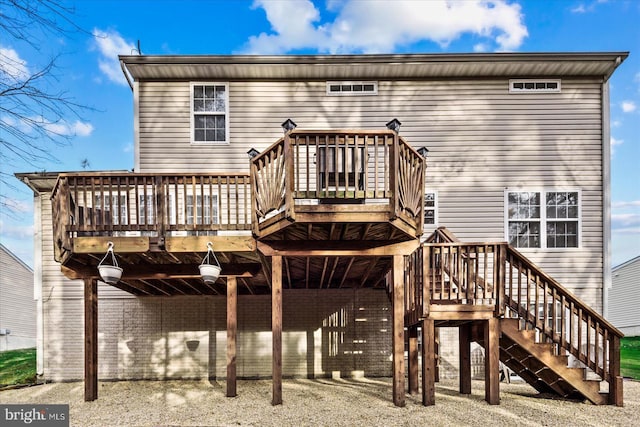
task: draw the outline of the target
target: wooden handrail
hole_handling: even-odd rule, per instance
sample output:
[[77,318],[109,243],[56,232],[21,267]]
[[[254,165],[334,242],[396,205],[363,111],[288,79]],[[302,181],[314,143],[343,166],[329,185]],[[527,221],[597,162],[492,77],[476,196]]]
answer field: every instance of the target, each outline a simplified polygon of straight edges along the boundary
[[619,340],[624,335],[601,315],[547,274],[539,267],[509,245],[505,262],[505,271],[508,271],[505,286],[505,298],[504,305],[508,315],[517,317],[523,320],[528,328],[537,330],[545,342],[554,343],[558,352],[564,349],[610,384],[620,376]]
[[54,244],[57,260],[62,252],[71,249],[70,238],[94,235],[114,236],[120,233],[143,232],[162,237],[168,232],[211,232],[219,230],[249,230],[251,222],[251,199],[249,174],[240,173],[212,174],[144,173],[115,172],[111,173],[61,173],[51,195],[54,220]]
[[[498,314],[522,319],[527,328],[537,330],[542,340],[554,344],[559,354],[564,349],[610,384],[612,399],[617,399],[620,394],[618,384],[620,380],[620,338],[624,335],[603,317],[518,251],[505,243],[462,243],[446,227],[440,227],[431,234],[420,249],[430,253],[429,279],[424,282],[439,285],[442,293],[439,297],[449,300],[460,295],[459,291],[453,292],[445,286],[444,275],[449,276],[449,283],[455,284],[458,288],[467,286],[471,283],[480,284],[486,293],[492,285]],[[483,245],[491,249],[493,256],[491,262],[485,262],[481,271],[473,266],[478,255],[478,248]],[[433,298],[437,295],[432,286],[431,303],[439,303]],[[493,279],[487,283],[489,273]]]
[[389,130],[296,130],[291,131],[257,156],[251,162],[251,173],[255,203],[254,216],[254,233],[259,234],[259,225],[268,226],[279,218],[269,221],[272,216],[284,212],[289,219],[294,219],[296,200],[320,200],[324,203],[339,203],[343,200],[351,203],[374,199],[379,203],[388,203],[390,220],[400,219],[409,226],[421,231],[423,218],[425,160],[398,134]]

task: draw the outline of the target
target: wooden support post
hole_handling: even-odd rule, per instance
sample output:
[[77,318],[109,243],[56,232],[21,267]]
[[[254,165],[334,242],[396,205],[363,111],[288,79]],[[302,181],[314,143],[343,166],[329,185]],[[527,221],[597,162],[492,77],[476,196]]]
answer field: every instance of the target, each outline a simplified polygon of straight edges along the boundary
[[459,327],[459,361],[460,365],[459,374],[459,385],[461,394],[471,394],[471,357],[470,359],[471,351],[471,324],[464,324]]
[[273,256],[272,259],[272,405],[277,405],[282,404],[282,269],[282,256]]
[[227,277],[227,359],[227,384],[226,397],[234,397],[237,395],[236,384],[236,362],[237,340],[237,277]]
[[422,321],[422,402],[424,406],[430,406],[435,404],[436,363],[435,334],[434,320],[428,318]]
[[84,350],[85,354],[84,369],[84,383],[85,387],[84,400],[89,401],[97,400],[98,394],[98,331],[98,304],[97,279],[84,279]]
[[418,328],[416,324],[408,328],[409,354],[408,361],[408,383],[409,393],[413,395],[419,393],[419,365],[418,336]]
[[499,390],[499,327],[499,319],[494,317],[486,321],[484,331],[485,355],[485,400],[492,405],[496,405],[500,403]]
[[609,369],[610,373],[609,388],[609,404],[621,407],[623,406],[623,379],[620,373],[620,338],[616,336],[612,336],[609,342]]
[[439,382],[440,380],[439,373],[440,375],[440,369],[439,371],[440,363],[440,354],[439,350],[440,346],[440,328],[435,328],[434,338],[435,368],[435,382]]
[[400,255],[394,255],[393,260],[393,272],[392,276],[393,284],[393,294],[392,298],[393,312],[392,326],[393,334],[392,342],[393,352],[393,401],[395,405],[401,407],[405,405],[405,375],[404,352],[404,256]]

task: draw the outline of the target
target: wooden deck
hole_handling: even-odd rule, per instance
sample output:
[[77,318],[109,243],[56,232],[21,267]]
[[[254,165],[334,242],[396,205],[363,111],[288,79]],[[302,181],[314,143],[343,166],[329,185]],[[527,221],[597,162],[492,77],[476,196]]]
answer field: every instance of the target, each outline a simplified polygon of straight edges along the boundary
[[[392,303],[393,365],[393,402],[403,407],[406,371],[411,392],[418,390],[418,333],[422,331],[422,387],[424,405],[433,404],[437,371],[436,326],[454,326],[460,329],[461,394],[470,392],[470,345],[473,340],[485,347],[486,399],[491,405],[499,403],[498,362],[512,366],[538,389],[554,391],[564,396],[577,394],[595,403],[622,404],[618,330],[505,242],[461,242],[445,229],[439,229],[422,245],[419,240],[422,231],[425,160],[393,131],[292,131],[251,161],[250,173],[189,174],[85,173],[61,174],[52,194],[55,256],[67,278],[85,280],[85,380],[87,401],[97,398],[97,266],[111,241],[124,272],[116,287],[138,296],[223,295],[227,297],[227,396],[235,396],[235,364],[238,294],[270,294],[272,299],[273,365],[273,404],[282,404],[282,292],[290,289],[386,288]],[[604,398],[595,386],[582,383],[575,371],[563,370],[558,365],[569,355],[610,385]],[[202,282],[198,268],[210,241],[223,269],[220,277],[213,285]],[[405,337],[409,342],[409,367],[405,367]]]

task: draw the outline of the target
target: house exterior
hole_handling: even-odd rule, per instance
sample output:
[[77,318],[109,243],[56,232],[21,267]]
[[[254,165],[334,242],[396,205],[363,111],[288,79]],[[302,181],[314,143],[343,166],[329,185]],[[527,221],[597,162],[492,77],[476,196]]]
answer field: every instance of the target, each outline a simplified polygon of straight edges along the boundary
[[33,270],[2,244],[0,244],[0,351],[36,347],[36,304],[33,291]]
[[627,336],[640,336],[640,316],[633,304],[629,304],[629,301],[637,301],[640,293],[640,255],[627,261],[617,266],[612,269],[612,286],[609,292],[609,318],[611,322]]
[[[525,347],[530,336],[507,320],[518,317],[556,346],[558,355],[569,353],[610,383],[608,398],[565,379],[544,385],[514,356],[508,360],[542,390],[564,395],[581,394],[595,403],[621,403],[621,384],[614,354],[619,332],[601,317],[609,278],[609,154],[608,79],[628,53],[598,53],[303,56],[120,56],[134,98],[135,172],[18,174],[35,192],[42,255],[36,285],[48,299],[39,315],[44,319],[41,370],[48,380],[85,379],[87,399],[97,398],[97,379],[227,378],[229,395],[235,395],[235,378],[274,378],[274,403],[281,403],[281,377],[343,375],[394,376],[393,403],[404,404],[405,367],[410,391],[417,390],[418,333],[422,336],[423,402],[433,404],[435,328],[453,327],[458,340],[461,393],[470,391],[470,342],[484,346],[488,402],[498,403],[497,369],[499,336],[509,336],[511,347]],[[104,256],[110,241],[124,275],[110,285],[99,280],[96,268]],[[221,262],[223,276],[210,283],[203,282],[196,269],[207,252],[208,242]]]

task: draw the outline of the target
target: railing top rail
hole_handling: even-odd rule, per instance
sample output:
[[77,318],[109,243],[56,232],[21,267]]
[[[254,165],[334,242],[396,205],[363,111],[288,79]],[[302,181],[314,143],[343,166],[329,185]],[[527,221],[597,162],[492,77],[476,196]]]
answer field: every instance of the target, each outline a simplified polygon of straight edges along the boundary
[[434,243],[438,237],[442,238],[446,242],[460,242],[460,240],[450,231],[445,227],[438,227],[426,240],[427,243]]
[[444,242],[440,243],[432,242],[426,242],[421,244],[422,247],[461,247],[476,246],[478,247],[507,245],[507,241],[485,242],[466,242],[457,241],[453,242]]
[[556,291],[569,300],[573,302],[585,313],[598,320],[601,326],[605,327],[611,333],[619,337],[624,337],[623,333],[610,323],[600,314],[594,310],[587,304],[546,273],[539,267],[510,245],[508,247],[508,253],[512,255],[529,268],[536,271],[537,275],[552,285],[556,290]]
[[366,129],[351,129],[339,130],[333,129],[329,130],[311,129],[295,129],[289,133],[290,136],[299,135],[306,135],[321,136],[328,135],[326,136],[343,135],[363,135],[370,136],[383,135],[387,135],[391,136],[396,135],[394,131],[387,129],[380,129],[376,130]]
[[85,177],[89,178],[94,177],[106,177],[104,178],[113,177],[115,178],[120,177],[225,177],[229,176],[234,177],[248,177],[250,176],[248,172],[215,172],[211,173],[207,172],[188,172],[182,173],[178,172],[162,173],[144,173],[123,171],[121,172],[67,172],[59,174],[58,179],[65,177]]
[[405,141],[403,137],[399,135],[399,143],[409,149],[414,155],[423,160],[426,165],[426,160],[422,156],[412,145]]
[[279,145],[283,143],[284,139],[285,138],[281,137],[275,142],[261,152],[251,159],[251,164],[255,164],[273,150]]

